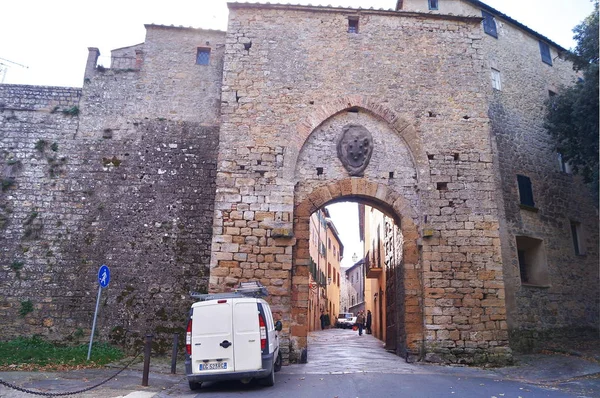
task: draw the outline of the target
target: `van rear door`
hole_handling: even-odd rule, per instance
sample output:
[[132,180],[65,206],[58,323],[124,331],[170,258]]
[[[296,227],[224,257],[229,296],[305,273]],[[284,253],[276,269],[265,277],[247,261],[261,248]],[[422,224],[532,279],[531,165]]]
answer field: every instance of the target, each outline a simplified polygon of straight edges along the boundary
[[192,316],[192,329],[191,344],[192,352],[191,356],[192,362],[192,372],[196,374],[234,371],[234,339],[232,327],[232,299],[226,300],[214,300],[196,303],[192,307],[193,311]]
[[262,368],[261,345],[261,339],[259,325],[259,316],[258,305],[256,299],[246,299],[243,298],[234,300],[233,307],[234,352],[235,360],[235,371],[257,370]]

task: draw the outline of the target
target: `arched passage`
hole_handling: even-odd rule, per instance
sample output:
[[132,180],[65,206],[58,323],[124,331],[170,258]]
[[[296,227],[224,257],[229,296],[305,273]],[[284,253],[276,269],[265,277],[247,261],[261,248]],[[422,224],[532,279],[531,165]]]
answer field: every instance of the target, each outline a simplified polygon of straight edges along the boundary
[[405,198],[384,184],[357,177],[351,177],[323,185],[315,189],[302,200],[295,203],[294,220],[294,234],[296,238],[296,244],[293,250],[291,339],[292,351],[297,355],[307,348],[307,324],[310,256],[309,251],[309,221],[312,213],[325,205],[340,201],[350,200],[370,205],[377,208],[395,220],[404,237],[402,248],[403,260],[396,274],[395,302],[398,306],[398,326],[395,331],[397,344],[396,353],[403,356],[418,354],[423,336],[423,294],[419,251],[418,214]]

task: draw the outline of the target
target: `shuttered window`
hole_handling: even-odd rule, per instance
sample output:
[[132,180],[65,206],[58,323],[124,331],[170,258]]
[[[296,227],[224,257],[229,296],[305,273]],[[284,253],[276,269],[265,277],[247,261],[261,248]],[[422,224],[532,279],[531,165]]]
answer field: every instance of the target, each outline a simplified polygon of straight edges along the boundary
[[576,255],[584,255],[585,251],[582,242],[581,224],[579,222],[571,221],[570,226],[571,224],[571,231],[573,243],[574,251]]
[[496,38],[498,37],[496,23],[493,15],[487,12],[482,10],[484,32]]
[[438,0],[428,0],[429,10],[438,10]]
[[529,177],[521,175],[517,175],[519,193],[520,197],[520,204],[531,207],[535,207],[533,196],[531,181]]
[[493,88],[497,90],[501,90],[501,80],[500,71],[496,69],[492,68],[491,71],[492,84]]
[[546,42],[539,41],[539,44],[542,61],[547,64],[551,66],[552,66],[552,59],[549,46]]

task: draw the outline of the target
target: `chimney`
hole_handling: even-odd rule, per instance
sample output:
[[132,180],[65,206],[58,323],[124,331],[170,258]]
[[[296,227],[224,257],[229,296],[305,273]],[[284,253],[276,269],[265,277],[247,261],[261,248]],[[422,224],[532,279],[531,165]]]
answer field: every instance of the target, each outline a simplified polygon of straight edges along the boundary
[[88,47],[88,51],[89,51],[84,75],[84,79],[91,79],[94,75],[98,58],[100,56],[100,52],[98,48],[92,47]]

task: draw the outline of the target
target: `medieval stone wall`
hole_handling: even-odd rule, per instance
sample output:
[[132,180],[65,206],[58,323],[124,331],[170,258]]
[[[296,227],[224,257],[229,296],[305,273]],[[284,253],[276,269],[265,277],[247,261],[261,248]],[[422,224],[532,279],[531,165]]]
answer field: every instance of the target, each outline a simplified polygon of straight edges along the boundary
[[[146,43],[137,47],[140,61],[137,65],[141,68],[111,69],[98,68],[87,72],[84,83],[81,125],[79,135],[87,137],[102,137],[108,134],[116,139],[132,139],[132,121],[153,119],[200,122],[203,126],[214,126],[219,124],[221,82],[223,70],[223,61],[225,32],[217,31],[156,25],[146,25],[147,32]],[[199,47],[210,49],[210,60],[208,65],[196,64],[197,51]],[[94,49],[89,56],[94,57]]]
[[[515,348],[532,349],[544,337],[569,335],[583,328],[597,329],[599,320],[598,229],[597,212],[587,189],[576,176],[561,171],[554,143],[542,127],[549,91],[556,93],[563,87],[574,83],[576,76],[571,64],[560,54],[563,50],[500,16],[495,16],[497,38],[483,32],[482,50],[489,79],[489,106],[492,125],[499,190],[496,197],[503,202],[501,208],[503,258],[509,328],[512,332],[511,343]],[[517,236],[531,237],[543,242],[545,284],[522,283],[516,241]],[[403,0],[401,10],[481,16],[481,9],[465,1],[444,1],[439,3],[439,11],[428,11],[427,0]],[[524,175],[531,179],[536,210],[520,208],[517,174]],[[575,254],[572,241],[571,222],[579,224],[584,255]],[[548,43],[553,65],[542,63],[539,40]],[[493,70],[497,71],[500,81],[500,90],[492,89],[491,75]]]
[[[588,190],[578,177],[561,171],[554,142],[544,130],[543,123],[549,91],[558,92],[562,86],[573,84],[576,78],[570,63],[560,56],[556,48],[551,46],[552,66],[542,62],[538,39],[501,19],[497,19],[498,38],[485,34],[484,39],[488,67],[500,71],[502,90],[492,90],[490,98],[490,113],[493,133],[497,146],[497,158],[501,179],[500,188],[504,203],[503,248],[504,276],[507,288],[507,304],[511,333],[511,342],[515,348],[526,348],[536,345],[540,335],[568,335],[582,328],[597,329],[599,318],[598,232],[597,213]],[[547,283],[539,284],[524,283],[521,279],[516,240],[517,235],[541,240],[544,248]],[[521,208],[516,174],[530,177],[536,209]],[[580,222],[585,255],[575,255],[571,231],[571,222]]]
[[[145,333],[155,333],[159,348],[169,347],[172,333],[183,331],[191,301],[189,291],[207,291],[218,140],[218,104],[222,59],[216,49],[209,65],[195,65],[196,47],[211,41],[215,46],[224,33],[175,28],[148,27],[155,45],[141,46],[145,53],[153,54],[161,40],[179,44],[189,66],[180,68],[180,83],[190,89],[186,93],[172,81],[157,93],[148,90],[177,60],[164,58],[141,64],[139,69],[88,69],[83,89],[1,86],[2,144],[4,178],[15,180],[1,192],[3,240],[2,281],[13,282],[2,294],[1,316],[14,322],[3,322],[3,336],[7,338],[24,334],[40,334],[59,339],[80,337],[88,334],[95,305],[98,266],[105,264],[111,268],[111,284],[104,290],[98,327],[100,337],[130,346],[140,343]],[[179,95],[188,103],[168,102]]]
[[3,327],[2,336],[12,337],[24,334],[51,334],[55,324],[68,324],[73,313],[65,312],[56,302],[67,298],[68,293],[64,285],[77,276],[63,265],[61,247],[79,227],[82,219],[82,195],[77,195],[77,189],[67,184],[64,178],[68,165],[74,161],[72,141],[78,125],[77,111],[82,90],[72,88],[1,85],[0,90],[0,146],[2,165],[2,190],[0,194],[0,251],[0,279],[3,285],[0,308]]
[[[224,68],[223,115],[219,160],[211,286],[215,290],[245,278],[258,277],[278,295],[280,286],[297,290],[293,312],[287,297],[275,298],[276,308],[295,336],[302,336],[302,303],[306,294],[299,287],[306,283],[303,254],[309,250],[302,228],[296,227],[295,241],[269,238],[278,223],[289,228],[295,203],[299,205],[310,195],[321,191],[323,196],[313,195],[312,202],[321,204],[341,195],[334,183],[348,177],[336,158],[333,142],[336,128],[358,119],[379,134],[370,165],[347,193],[363,192],[369,184],[387,185],[388,199],[402,197],[408,207],[402,217],[412,218],[413,225],[427,224],[437,233],[422,241],[422,261],[417,248],[417,235],[405,236],[408,247],[405,258],[407,312],[413,311],[408,321],[409,350],[416,351],[424,338],[427,351],[455,360],[488,350],[504,356],[507,338],[499,236],[486,99],[488,77],[484,65],[478,19],[426,17],[422,15],[319,8],[230,5],[230,23]],[[293,287],[283,272],[274,279],[261,270],[265,267],[293,272]],[[359,34],[348,33],[348,16],[359,18]],[[371,192],[373,198],[386,201],[386,192]],[[253,253],[245,255],[244,243],[251,239]],[[389,159],[386,144],[396,155],[406,153],[398,159]],[[292,339],[292,350],[302,346],[301,340]],[[261,254],[278,253],[266,263]],[[425,332],[421,331],[423,318],[418,311],[425,311]],[[294,270],[290,250],[295,242]],[[323,174],[317,175],[317,167],[323,167]],[[419,297],[419,289],[424,289],[424,299]]]

